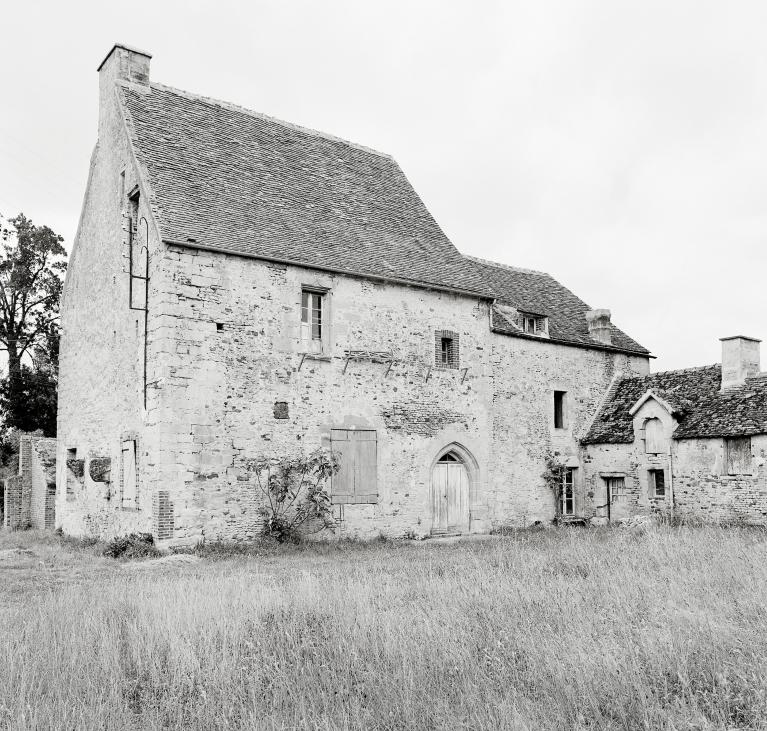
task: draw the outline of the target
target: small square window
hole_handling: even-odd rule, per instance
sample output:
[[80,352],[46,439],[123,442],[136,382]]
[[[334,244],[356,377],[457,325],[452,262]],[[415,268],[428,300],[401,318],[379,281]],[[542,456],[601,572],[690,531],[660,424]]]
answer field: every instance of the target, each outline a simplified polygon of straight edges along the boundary
[[548,334],[548,317],[530,314],[520,313],[520,323],[522,330],[526,333],[540,335],[544,335]]
[[451,331],[439,330],[435,332],[435,365],[440,368],[453,369],[459,368],[459,334]]
[[651,497],[662,498],[666,496],[665,479],[665,472],[661,469],[653,469],[648,471],[649,492]]

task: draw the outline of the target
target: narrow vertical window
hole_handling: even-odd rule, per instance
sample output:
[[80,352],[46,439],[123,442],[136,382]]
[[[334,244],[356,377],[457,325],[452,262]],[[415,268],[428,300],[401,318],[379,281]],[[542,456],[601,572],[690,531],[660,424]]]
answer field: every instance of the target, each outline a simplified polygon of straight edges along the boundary
[[325,334],[324,312],[326,294],[309,290],[303,290],[301,302],[301,339],[304,346],[312,352],[322,352],[322,345]]
[[661,498],[665,497],[666,493],[665,484],[665,475],[663,469],[654,469],[649,471],[648,475],[649,479],[649,489],[651,497]]
[[137,508],[137,481],[136,458],[136,444],[135,440],[124,440],[122,444],[122,507],[127,508]]
[[566,392],[562,391],[558,391],[554,390],[554,427],[557,429],[562,429],[566,428],[566,423],[565,402]]
[[459,369],[459,333],[445,330],[435,330],[435,365],[440,368]]
[[567,468],[564,470],[561,494],[561,515],[574,515],[574,508],[575,504],[574,495],[574,480],[575,468]]

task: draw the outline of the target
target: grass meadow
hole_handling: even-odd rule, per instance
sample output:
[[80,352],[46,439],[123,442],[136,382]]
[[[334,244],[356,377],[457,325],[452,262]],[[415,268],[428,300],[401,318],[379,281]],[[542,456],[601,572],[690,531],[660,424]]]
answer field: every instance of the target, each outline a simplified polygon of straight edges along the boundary
[[0,551],[18,546],[34,552],[0,560],[0,728],[17,729],[725,729],[767,728],[767,531],[660,526],[641,533],[618,529],[556,529],[453,543],[401,541],[290,546],[210,547],[196,564],[163,568],[139,567],[99,556],[98,546],[86,548],[45,533],[0,533]]

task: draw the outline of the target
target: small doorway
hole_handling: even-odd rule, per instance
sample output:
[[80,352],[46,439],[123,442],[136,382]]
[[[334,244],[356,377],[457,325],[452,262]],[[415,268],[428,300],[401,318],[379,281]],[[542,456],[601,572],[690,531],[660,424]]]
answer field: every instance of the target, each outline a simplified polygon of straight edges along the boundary
[[435,464],[432,473],[431,487],[432,507],[432,526],[431,533],[436,534],[450,534],[467,532],[469,528],[469,476],[466,466],[457,453],[452,451],[443,455]]
[[628,502],[625,483],[625,477],[621,476],[605,477],[607,500],[607,517],[610,522],[621,522],[629,518]]

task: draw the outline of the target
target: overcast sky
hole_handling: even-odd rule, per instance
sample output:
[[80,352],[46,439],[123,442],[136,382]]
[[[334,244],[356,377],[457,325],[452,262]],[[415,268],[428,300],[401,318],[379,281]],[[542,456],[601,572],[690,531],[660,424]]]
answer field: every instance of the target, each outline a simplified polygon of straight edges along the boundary
[[116,40],[153,53],[151,76],[156,81],[238,104],[387,152],[396,158],[443,229],[462,252],[518,266],[548,271],[593,307],[611,308],[614,322],[658,356],[653,371],[719,362],[719,337],[738,333],[767,339],[767,2],[684,0],[536,0],[492,2],[307,1],[195,2],[27,2],[4,3],[0,66],[3,106],[0,116],[0,212],[8,217],[20,211],[62,234],[69,249],[75,233],[97,126],[97,66]]

